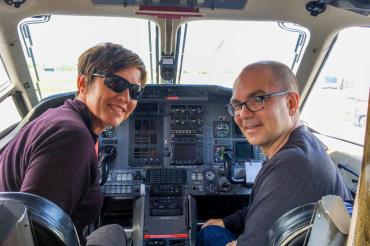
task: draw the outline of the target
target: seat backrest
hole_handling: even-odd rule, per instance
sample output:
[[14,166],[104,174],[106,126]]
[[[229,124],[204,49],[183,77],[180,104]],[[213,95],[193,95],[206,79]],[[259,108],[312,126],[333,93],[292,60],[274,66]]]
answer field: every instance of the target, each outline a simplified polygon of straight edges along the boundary
[[307,235],[310,231],[311,222],[312,216],[314,212],[315,207],[315,203],[310,203],[300,206],[289,211],[283,215],[277,220],[269,231],[268,235],[269,245],[278,246],[278,245],[297,246],[303,245],[305,241]]
[[[66,213],[55,204],[46,199],[36,195],[20,192],[0,192],[0,202],[7,201],[13,201],[18,202],[26,206],[28,216],[33,234],[35,245],[44,245],[57,246],[57,245],[80,246],[77,232],[71,219]],[[4,222],[0,217],[0,221]]]
[[30,224],[25,205],[18,202],[8,200],[10,201],[0,201],[0,216],[1,220],[0,227],[0,245],[5,246],[34,246],[34,242],[33,237],[31,231]]
[[0,139],[0,154],[2,150],[13,138],[14,138],[23,127],[46,111],[47,109],[51,108],[55,108],[60,106],[68,99],[73,99],[75,96],[75,92],[70,92],[68,93],[58,94],[44,99],[35,106],[9,134]]

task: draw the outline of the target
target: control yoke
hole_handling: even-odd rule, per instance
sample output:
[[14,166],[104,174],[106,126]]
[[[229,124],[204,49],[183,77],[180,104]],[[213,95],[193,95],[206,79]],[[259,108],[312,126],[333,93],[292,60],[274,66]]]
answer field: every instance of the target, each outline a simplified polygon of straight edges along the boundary
[[227,179],[231,182],[232,172],[233,156],[233,153],[231,149],[225,148],[222,147],[220,151],[221,159],[222,160],[224,161],[224,168],[225,174]]
[[233,170],[234,172],[233,164],[234,160],[233,156],[233,152],[232,150],[227,148],[222,147],[218,150],[219,152],[220,159],[224,161],[224,169],[226,177],[228,181],[235,184],[240,183],[245,183],[245,177],[243,178],[238,178],[234,177]]
[[113,146],[109,146],[109,145],[101,149],[101,151],[99,151],[98,160],[98,166],[100,174],[100,177],[99,182],[100,186],[104,185],[107,180],[109,171],[109,164],[115,159],[117,152],[116,154],[116,150]]

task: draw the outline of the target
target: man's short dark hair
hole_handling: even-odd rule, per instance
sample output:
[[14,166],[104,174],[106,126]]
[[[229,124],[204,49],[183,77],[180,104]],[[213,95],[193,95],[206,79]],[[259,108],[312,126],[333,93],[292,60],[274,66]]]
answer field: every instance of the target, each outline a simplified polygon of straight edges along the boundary
[[78,61],[78,74],[87,76],[87,86],[88,88],[93,80],[93,74],[96,73],[109,72],[114,73],[122,69],[137,67],[140,71],[141,75],[140,79],[143,86],[146,82],[147,76],[145,66],[140,57],[135,53],[130,50],[125,48],[121,45],[107,42],[108,43],[102,43],[90,48],[81,54]]

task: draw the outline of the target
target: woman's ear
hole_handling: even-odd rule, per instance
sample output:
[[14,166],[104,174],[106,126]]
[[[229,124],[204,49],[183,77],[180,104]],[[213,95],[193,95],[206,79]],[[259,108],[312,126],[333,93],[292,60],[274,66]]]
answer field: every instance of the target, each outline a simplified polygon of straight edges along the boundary
[[77,88],[78,94],[86,95],[87,91],[87,82],[86,77],[87,76],[79,74],[81,75],[78,75],[77,80]]
[[84,102],[86,102],[86,98],[88,90],[87,86],[87,82],[86,77],[85,75],[78,75],[77,80],[77,98]]

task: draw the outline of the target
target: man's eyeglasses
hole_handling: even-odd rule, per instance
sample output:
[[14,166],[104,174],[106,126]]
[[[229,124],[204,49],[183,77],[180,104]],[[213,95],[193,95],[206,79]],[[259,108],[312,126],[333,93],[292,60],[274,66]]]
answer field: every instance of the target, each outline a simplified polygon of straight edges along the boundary
[[230,115],[234,117],[234,116],[239,116],[243,106],[244,104],[248,110],[252,112],[256,112],[261,110],[264,109],[265,104],[265,100],[270,97],[283,95],[291,93],[287,91],[280,91],[282,92],[269,93],[271,94],[257,95],[252,96],[247,100],[241,103],[237,102],[233,102],[225,105]]
[[140,98],[144,88],[143,87],[138,85],[132,84],[130,82],[123,78],[119,76],[112,73],[106,72],[102,73],[94,73],[93,76],[103,77],[105,86],[117,93],[122,93],[125,89],[129,89],[129,94],[131,99],[136,100]]

